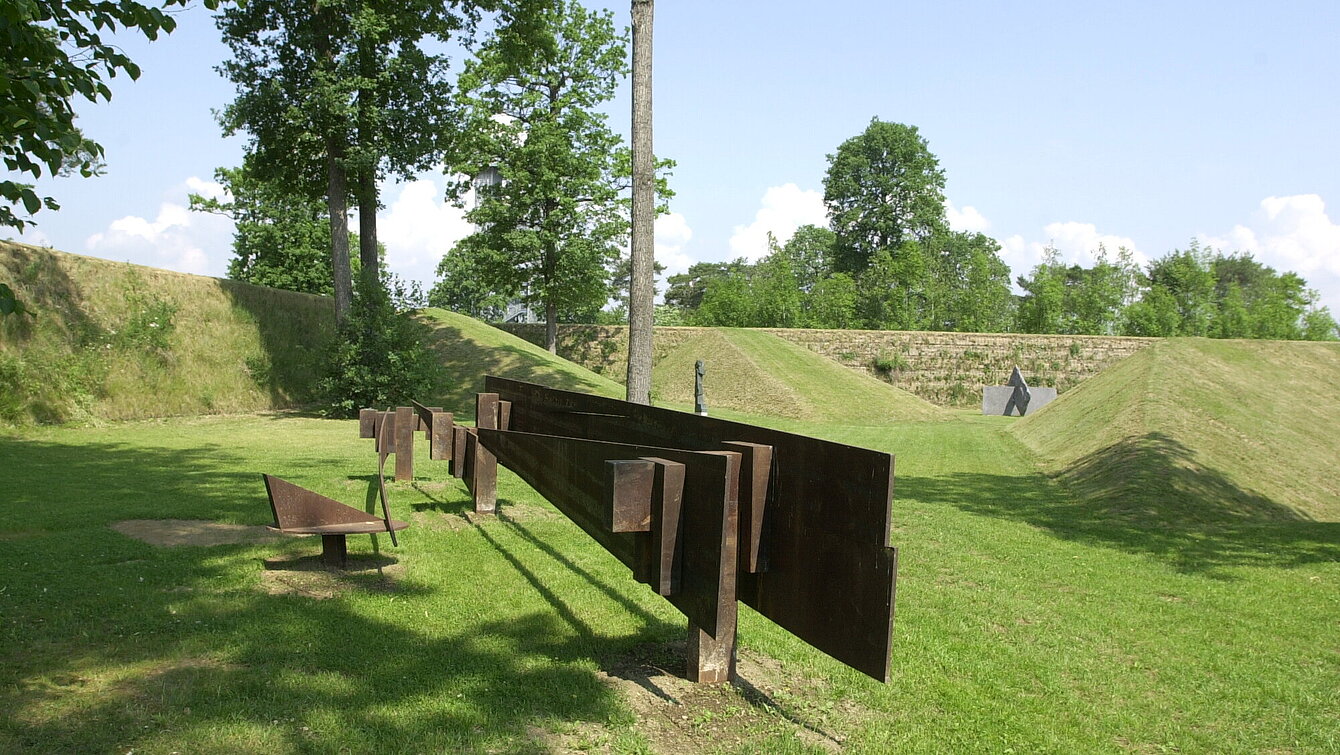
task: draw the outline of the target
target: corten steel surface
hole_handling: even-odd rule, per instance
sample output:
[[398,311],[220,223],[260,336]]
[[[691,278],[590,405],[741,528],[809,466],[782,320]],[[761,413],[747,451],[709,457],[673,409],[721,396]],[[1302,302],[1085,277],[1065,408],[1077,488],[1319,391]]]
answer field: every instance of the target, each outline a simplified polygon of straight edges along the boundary
[[453,424],[454,418],[453,413],[443,411],[441,407],[426,407],[416,401],[410,401],[418,417],[418,429],[425,431],[425,438],[430,444],[430,450],[429,459],[434,460],[448,460],[452,458]]
[[395,481],[408,481],[413,479],[414,453],[414,433],[417,428],[417,418],[412,407],[399,407],[395,409],[394,420],[395,475]]
[[[477,430],[480,446],[496,455],[497,461],[518,475],[632,571],[638,580],[650,584],[699,627],[733,647],[736,616],[735,598],[738,454],[727,452],[700,452],[481,428]],[[618,531],[610,523],[628,519],[608,510],[610,506],[647,512],[645,528],[638,531]],[[624,465],[633,465],[652,474],[630,473]]]
[[390,519],[389,512],[384,507],[385,517],[379,518],[274,476],[263,475],[275,523],[271,528],[290,534],[320,534],[323,540],[323,559],[335,565],[343,566],[346,551],[345,536],[349,534],[372,534],[388,531],[395,541],[394,531],[408,528],[408,522]]
[[888,678],[896,572],[896,550],[888,546],[894,463],[890,454],[744,424],[488,376],[484,388],[513,403],[510,419],[512,431],[582,438],[626,444],[693,451],[741,450],[739,443],[770,447],[766,490],[760,494],[764,453],[760,448],[743,472],[747,511],[740,520],[744,560],[738,574],[737,597],[821,651],[883,682]]
[[496,513],[497,460],[493,451],[478,442],[478,432],[498,428],[500,407],[498,395],[490,393],[481,393],[477,395],[476,422],[476,431],[467,435],[466,484],[472,496],[476,513]]

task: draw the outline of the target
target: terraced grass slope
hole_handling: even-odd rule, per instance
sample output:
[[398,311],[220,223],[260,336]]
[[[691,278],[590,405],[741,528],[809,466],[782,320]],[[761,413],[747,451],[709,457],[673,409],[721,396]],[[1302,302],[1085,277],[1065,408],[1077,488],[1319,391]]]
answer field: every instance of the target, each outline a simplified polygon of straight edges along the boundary
[[807,349],[767,333],[755,330],[721,328],[704,330],[683,340],[657,361],[653,371],[653,390],[657,403],[692,405],[694,397],[695,360],[706,361],[705,391],[709,410],[723,408],[755,414],[855,425],[879,425],[897,422],[939,420],[949,416],[945,411],[909,393],[838,364]]
[[467,316],[441,309],[430,308],[420,311],[419,320],[427,326],[428,344],[443,363],[446,376],[434,401],[451,411],[473,417],[475,393],[483,391],[483,379],[486,374],[531,382],[555,388],[623,398],[626,392],[622,385],[566,360],[522,339]]
[[1088,505],[1131,517],[1198,523],[1340,521],[1340,480],[1333,471],[1340,454],[1340,344],[1192,339],[1175,339],[1156,343],[1066,393],[1040,413],[1019,420],[1010,432],[1038,455],[1045,469],[1071,486]]

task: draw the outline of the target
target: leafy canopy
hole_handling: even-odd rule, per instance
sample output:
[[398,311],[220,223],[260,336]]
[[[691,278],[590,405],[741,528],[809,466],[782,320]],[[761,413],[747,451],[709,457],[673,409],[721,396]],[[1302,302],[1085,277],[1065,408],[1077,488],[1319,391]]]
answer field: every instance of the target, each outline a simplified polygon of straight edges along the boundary
[[[96,174],[105,150],[74,126],[76,96],[91,102],[111,100],[112,92],[105,80],[124,73],[134,80],[140,75],[139,67],[110,42],[103,39],[103,34],[123,30],[137,30],[151,40],[174,29],[176,22],[164,9],[184,5],[190,0],[164,0],[159,8],[128,0],[8,0],[0,5],[0,120],[0,157],[8,171],[33,177],[77,172],[86,177]],[[0,225],[22,229],[33,221],[20,218],[14,211],[19,205],[29,217],[44,207],[55,211],[60,206],[53,197],[39,197],[32,184],[7,179],[0,182],[0,198],[10,206],[0,205]],[[216,8],[219,0],[204,0],[205,7]]]

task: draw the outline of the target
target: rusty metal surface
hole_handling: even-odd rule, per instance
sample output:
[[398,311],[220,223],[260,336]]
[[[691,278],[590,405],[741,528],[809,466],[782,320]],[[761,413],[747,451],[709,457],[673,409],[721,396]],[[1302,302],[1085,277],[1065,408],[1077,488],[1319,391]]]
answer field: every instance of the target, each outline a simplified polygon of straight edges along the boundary
[[364,534],[405,529],[409,526],[407,522],[386,518],[379,518],[279,478],[269,475],[263,475],[276,521],[275,528],[287,532],[298,534],[320,534],[329,533]]
[[611,532],[649,532],[651,528],[652,497],[654,492],[655,463],[648,460],[634,459],[610,460],[605,462],[605,488],[601,503],[602,524]]
[[417,418],[412,407],[397,407],[395,411],[393,433],[394,437],[395,467],[395,481],[408,481],[413,479],[414,473],[414,433],[417,427]]
[[496,429],[498,425],[499,400],[497,394],[481,393],[477,395],[476,430],[467,440],[468,465],[470,470],[467,479],[467,484],[471,493],[476,513],[496,513],[497,460],[492,451],[478,442],[478,431],[488,429]]
[[[735,596],[738,453],[705,453],[482,428],[477,431],[481,444],[496,455],[497,461],[513,471],[644,581],[650,583],[695,624],[716,638],[728,631],[733,639],[737,610]],[[647,532],[614,532],[609,526],[605,509],[607,462],[648,459],[664,467],[661,488],[671,490]],[[673,496],[681,469],[683,477],[681,495]]]
[[591,440],[696,451],[715,451],[739,442],[771,447],[772,457],[761,512],[754,504],[753,492],[762,484],[751,469],[746,488],[750,490],[747,560],[738,577],[738,598],[821,651],[883,682],[888,678],[896,573],[896,551],[888,545],[895,460],[886,453],[750,425],[488,376],[484,388],[513,403],[510,416],[512,431],[586,438]]

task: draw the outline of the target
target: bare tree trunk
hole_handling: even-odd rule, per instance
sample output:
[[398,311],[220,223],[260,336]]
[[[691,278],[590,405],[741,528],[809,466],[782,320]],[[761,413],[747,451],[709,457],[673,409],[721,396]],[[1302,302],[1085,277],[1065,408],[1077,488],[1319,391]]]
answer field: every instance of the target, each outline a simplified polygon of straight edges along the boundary
[[632,26],[632,177],[631,271],[629,299],[629,353],[626,385],[628,402],[650,404],[652,357],[654,286],[653,258],[655,205],[654,162],[652,142],[652,36],[654,9],[654,0],[631,0]]
[[[356,114],[358,147],[362,153],[357,176],[357,196],[358,202],[361,275],[365,283],[371,286],[380,283],[377,236],[377,220],[378,198],[376,161],[367,154],[376,148],[377,141],[372,124],[373,112],[378,106],[375,93],[369,89],[360,87],[358,92]],[[367,38],[359,38],[357,50],[360,73],[365,82],[375,80],[377,71],[375,52]]]
[[556,322],[557,310],[556,303],[551,300],[546,300],[545,305],[546,327],[546,348],[551,353],[556,354]]
[[377,220],[378,196],[375,172],[371,169],[363,169],[358,178],[358,198],[359,232],[361,275],[367,284],[376,284],[379,280],[379,261],[377,238]]
[[328,179],[327,200],[331,237],[331,253],[335,307],[338,321],[344,321],[351,307],[352,287],[347,218],[347,180],[344,167],[341,163],[343,148],[336,137],[327,137],[327,169]]

